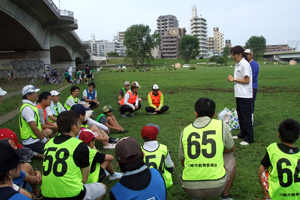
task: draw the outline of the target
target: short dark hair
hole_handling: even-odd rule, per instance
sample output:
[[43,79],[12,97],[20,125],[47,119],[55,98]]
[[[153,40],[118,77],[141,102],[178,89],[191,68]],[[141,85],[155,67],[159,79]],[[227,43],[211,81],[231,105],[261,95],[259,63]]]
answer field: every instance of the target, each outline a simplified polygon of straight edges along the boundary
[[57,123],[58,129],[61,134],[68,133],[70,133],[73,126],[78,124],[78,114],[73,111],[64,111],[59,114],[57,118]]
[[51,93],[49,92],[44,91],[44,92],[41,93],[38,98],[38,102],[41,103],[43,99],[45,100],[49,99],[48,98],[49,95],[51,98]]
[[118,162],[119,164],[119,166],[121,170],[121,172],[133,171],[140,168],[144,165],[145,165],[143,158],[143,153],[140,157],[133,161],[128,163],[122,163]]
[[92,82],[88,84],[88,88],[90,86],[93,86],[95,89],[95,85],[94,82]]
[[242,56],[244,54],[244,50],[243,47],[239,46],[234,46],[234,47],[230,49],[230,53],[233,55],[240,54],[241,52]]
[[71,86],[71,95],[72,93],[73,92],[78,89],[79,90],[81,89],[77,86],[73,86],[72,88]]
[[300,127],[299,122],[293,119],[290,118],[285,120],[279,125],[278,131],[281,137],[282,142],[293,143],[299,138],[300,131]]
[[195,110],[197,113],[199,118],[200,117],[207,116],[211,118],[212,118],[215,112],[215,108],[216,106],[214,101],[208,98],[200,98],[195,104]]

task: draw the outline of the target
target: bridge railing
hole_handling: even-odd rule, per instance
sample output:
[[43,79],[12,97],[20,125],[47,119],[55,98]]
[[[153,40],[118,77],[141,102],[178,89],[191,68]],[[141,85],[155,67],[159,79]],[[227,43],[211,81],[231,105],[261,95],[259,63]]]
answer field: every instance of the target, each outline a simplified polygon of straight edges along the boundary
[[74,24],[78,25],[78,20],[76,19],[74,19]]
[[55,4],[52,0],[48,0],[48,1],[57,13],[59,13],[59,10]]
[[265,54],[268,54],[281,53],[296,52],[294,49],[279,49],[281,50],[276,50],[266,51]]
[[80,44],[83,44],[82,40],[80,38],[75,31],[71,31],[71,34],[78,40]]
[[64,10],[59,10],[60,15],[63,16],[74,17],[74,13],[72,11]]

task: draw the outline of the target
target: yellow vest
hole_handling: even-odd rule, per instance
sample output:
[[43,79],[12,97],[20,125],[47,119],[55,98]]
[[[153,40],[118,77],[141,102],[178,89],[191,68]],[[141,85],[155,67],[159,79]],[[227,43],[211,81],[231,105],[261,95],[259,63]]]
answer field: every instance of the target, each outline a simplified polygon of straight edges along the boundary
[[27,103],[24,103],[21,107],[19,115],[19,125],[21,138],[22,140],[26,140],[30,138],[36,139],[37,137],[32,130],[29,124],[23,119],[22,114],[22,110],[27,106],[29,106],[34,112],[34,116],[37,128],[41,131],[42,130],[39,116],[38,112],[38,108],[37,107]]
[[142,148],[142,150],[145,154],[144,161],[149,168],[155,168],[159,170],[162,174],[165,181],[166,187],[167,188],[171,187],[173,185],[172,178],[172,174],[168,171],[166,169],[165,162],[168,152],[167,148],[165,145],[161,144],[159,144],[159,148],[152,152],[146,151],[146,150]]
[[64,105],[64,106],[68,111],[71,110],[71,106],[67,105],[67,100],[69,99],[73,99],[75,104],[76,104],[80,101],[79,100],[76,96],[75,100],[71,94],[66,100],[66,101]]
[[73,197],[79,195],[82,190],[84,190],[83,186],[81,170],[75,163],[73,158],[74,152],[77,147],[82,141],[73,137],[60,144],[55,144],[53,139],[46,143],[44,151],[43,168],[43,183],[41,187],[42,193],[44,197],[55,198],[62,198]]
[[93,160],[97,152],[97,150],[93,149],[89,149],[89,155],[90,171],[89,176],[87,181],[87,185],[89,183],[93,183],[98,182],[99,178],[100,168],[100,163],[97,162],[95,168],[95,169],[92,173],[91,171],[92,169],[91,168]]
[[209,124],[205,127],[201,128],[195,128],[192,123],[183,130],[182,141],[183,148],[184,154],[184,169],[182,175],[182,180],[189,181],[200,181],[217,180],[222,178],[227,174],[224,167],[223,152],[224,148],[222,128],[223,124],[221,120],[212,119]]

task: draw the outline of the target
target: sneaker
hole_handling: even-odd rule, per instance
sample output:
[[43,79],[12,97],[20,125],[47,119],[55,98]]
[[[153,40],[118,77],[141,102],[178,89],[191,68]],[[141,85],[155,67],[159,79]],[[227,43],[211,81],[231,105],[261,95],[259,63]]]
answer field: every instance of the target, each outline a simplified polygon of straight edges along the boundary
[[238,136],[234,136],[231,138],[235,139],[239,139],[239,137]]
[[103,149],[114,149],[115,148],[115,144],[110,144],[107,146],[103,146]]
[[122,114],[120,115],[124,118],[128,117],[124,114]]
[[110,175],[108,171],[106,169],[105,171],[106,177],[108,177]]
[[234,200],[234,199],[227,197],[229,198],[222,198],[221,196],[220,200]]
[[125,130],[121,130],[123,131],[117,131],[117,133],[124,133],[129,132]]
[[130,116],[134,117],[135,115],[133,113],[129,113]]
[[148,115],[154,115],[154,112],[148,112]]
[[122,177],[123,173],[121,173],[115,172],[114,174],[109,176],[109,180],[112,181],[110,180],[120,179]]
[[110,136],[109,140],[109,143],[117,143],[119,140],[119,138],[112,138]]
[[243,141],[239,143],[244,146],[248,146],[250,144],[248,143],[249,142]]

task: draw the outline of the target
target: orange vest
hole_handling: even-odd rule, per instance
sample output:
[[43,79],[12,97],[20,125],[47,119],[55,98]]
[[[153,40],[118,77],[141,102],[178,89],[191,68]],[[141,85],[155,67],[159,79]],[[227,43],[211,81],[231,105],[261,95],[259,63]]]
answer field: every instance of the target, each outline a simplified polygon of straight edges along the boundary
[[[130,96],[128,100],[128,103],[133,104],[135,104],[137,97],[137,93],[133,94],[132,93],[129,89],[128,91],[124,94],[129,93]],[[125,105],[124,104],[125,95],[124,95],[120,103],[121,105]]]
[[41,104],[40,106],[38,103],[37,108],[42,109],[43,109],[44,119],[45,121],[46,117],[45,119],[46,115],[46,107],[44,110],[41,106]]
[[152,100],[152,104],[156,106],[157,108],[160,104],[160,101],[161,93],[162,92],[158,91],[158,95],[156,96],[154,96],[152,91],[148,93],[150,94]]

